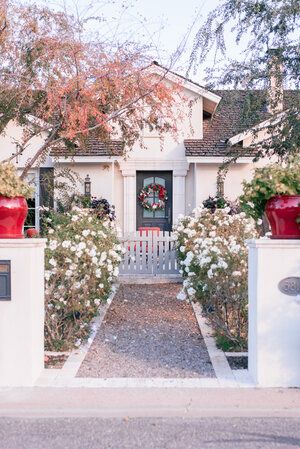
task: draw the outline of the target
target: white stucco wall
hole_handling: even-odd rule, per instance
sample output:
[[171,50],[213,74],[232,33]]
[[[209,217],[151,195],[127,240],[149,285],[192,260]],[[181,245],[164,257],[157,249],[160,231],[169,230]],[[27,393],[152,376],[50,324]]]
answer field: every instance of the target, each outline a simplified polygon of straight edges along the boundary
[[[56,165],[57,174],[61,169],[65,168],[69,169],[76,173],[80,176],[80,180],[77,180],[73,190],[81,194],[84,194],[84,180],[87,175],[89,175],[91,182],[91,195],[100,198],[105,198],[116,208],[117,224],[121,229],[123,225],[123,177],[117,163],[113,161],[109,162],[98,163],[66,163]],[[56,199],[60,193],[56,190]]]
[[190,100],[195,100],[195,101],[190,109],[188,103],[181,103],[180,106],[182,109],[183,120],[177,124],[178,132],[176,136],[170,134],[166,134],[161,141],[159,134],[155,131],[151,132],[147,130],[144,131],[142,144],[138,140],[127,154],[128,160],[155,160],[172,161],[185,160],[186,158],[185,154],[184,139],[201,139],[203,136],[203,127],[202,123],[203,109],[203,99],[191,91],[185,90],[184,95]]
[[0,302],[0,387],[24,387],[33,386],[44,368],[44,250],[46,239],[0,239],[0,259],[11,261],[11,300]]
[[300,337],[300,295],[291,296],[283,292],[279,287],[279,282],[291,278],[290,286],[296,283],[294,277],[299,278],[300,272],[300,240],[270,239],[248,240],[249,254],[249,347],[249,373],[255,384],[261,387],[300,387],[300,359],[299,355]]
[[65,163],[63,164],[57,164],[57,173],[59,173],[61,169],[65,168],[77,173],[80,178],[76,183],[75,188],[78,193],[84,194],[84,180],[87,175],[89,175],[91,182],[91,195],[97,197],[101,197],[106,199],[111,203],[113,199],[113,186],[112,167],[111,163],[94,163],[96,164],[88,163],[89,164],[81,163]]
[[123,178],[122,174],[118,165],[116,164],[115,163],[114,174],[115,181],[114,186],[114,196],[113,203],[115,206],[117,222],[117,224],[122,230],[123,228],[124,219],[123,221],[124,214],[124,197]]
[[187,214],[191,214],[196,205],[196,201],[195,182],[195,164],[190,164],[189,169],[186,176],[186,196],[185,213]]
[[[224,184],[224,192],[225,196],[232,200],[234,200],[241,195],[243,189],[242,184],[244,180],[250,180],[253,176],[253,171],[256,167],[265,165],[270,162],[267,160],[262,160],[256,163],[249,161],[249,163],[236,163],[231,165],[226,176]],[[196,182],[196,205],[198,205],[210,196],[216,195],[217,191],[217,179],[219,164],[211,164],[197,163],[196,168],[197,179]]]
[[[17,147],[16,143],[22,142],[23,138],[23,128],[15,123],[16,122],[12,121],[8,123],[5,132],[0,135],[0,162],[9,158],[12,154],[17,152]],[[27,160],[33,157],[44,142],[46,135],[42,135],[34,137],[30,140],[30,144],[27,145],[25,150],[22,155],[18,156],[17,160],[12,161],[18,166],[23,168],[26,164]],[[52,161],[48,156],[43,162],[40,166],[52,166]]]

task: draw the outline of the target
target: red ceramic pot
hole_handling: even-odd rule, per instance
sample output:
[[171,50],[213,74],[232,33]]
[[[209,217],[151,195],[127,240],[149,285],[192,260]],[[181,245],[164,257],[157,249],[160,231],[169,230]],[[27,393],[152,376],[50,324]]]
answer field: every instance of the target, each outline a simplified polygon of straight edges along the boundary
[[11,198],[0,196],[0,238],[24,238],[23,227],[24,229],[24,224],[28,211],[28,207],[27,202],[25,198],[20,196],[18,197]]
[[269,199],[267,202],[265,211],[271,227],[272,234],[272,238],[277,239],[300,239],[300,224],[296,221],[300,216],[300,195],[284,195],[280,196],[275,196]]
[[30,228],[26,230],[26,236],[29,238],[37,237],[39,234],[39,232],[34,228]]

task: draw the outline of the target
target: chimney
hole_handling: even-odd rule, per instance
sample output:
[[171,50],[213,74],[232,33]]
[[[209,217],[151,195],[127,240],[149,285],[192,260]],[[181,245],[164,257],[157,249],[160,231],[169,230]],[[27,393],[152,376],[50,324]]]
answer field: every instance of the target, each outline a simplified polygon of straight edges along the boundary
[[268,70],[269,78],[268,101],[268,109],[267,109],[270,114],[275,114],[283,111],[283,74],[282,53],[282,49],[268,49]]

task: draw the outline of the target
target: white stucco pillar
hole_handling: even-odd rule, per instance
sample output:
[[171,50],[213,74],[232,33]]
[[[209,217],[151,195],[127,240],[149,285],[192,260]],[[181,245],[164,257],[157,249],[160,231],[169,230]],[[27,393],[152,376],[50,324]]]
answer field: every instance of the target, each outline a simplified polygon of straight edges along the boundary
[[[10,298],[0,298],[0,387],[9,386],[33,386],[42,371],[44,366],[44,250],[46,239],[0,239],[0,261],[9,262],[11,269],[11,281]],[[3,266],[0,271],[1,295],[5,292],[6,281],[3,275],[4,271]]]
[[173,172],[173,223],[175,223],[177,219],[180,214],[185,214],[186,204],[186,200],[185,185],[187,170],[185,169],[175,169]]
[[123,177],[124,189],[124,234],[132,232],[136,230],[136,173],[128,172],[123,173],[124,179]]
[[273,387],[300,387],[300,240],[286,240],[260,239],[248,241],[249,253],[249,372],[254,381],[258,386]]
[[193,208],[194,208],[198,207],[199,203],[198,192],[198,182],[199,182],[198,178],[198,174],[197,172],[198,168],[197,163],[194,163],[193,166],[194,185],[194,192],[193,201],[194,199]]

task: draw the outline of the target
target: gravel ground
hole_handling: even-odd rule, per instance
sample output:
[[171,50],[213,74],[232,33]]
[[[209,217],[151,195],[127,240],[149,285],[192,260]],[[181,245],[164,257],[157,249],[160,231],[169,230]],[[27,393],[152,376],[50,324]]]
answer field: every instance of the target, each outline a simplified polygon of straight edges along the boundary
[[99,377],[103,378],[112,377],[158,377],[173,378],[184,377],[188,378],[207,377],[215,377],[208,353],[191,305],[176,299],[176,296],[180,289],[180,284],[153,284],[151,285],[121,285],[87,355],[76,377]]
[[227,359],[230,366],[232,370],[241,369],[248,369],[248,357],[246,356],[228,356]]
[[161,419],[148,418],[142,419],[98,419],[94,418],[58,419],[22,419],[0,418],[0,449],[162,449],[293,449],[300,448],[300,419],[268,418],[211,418],[193,419],[183,418]]

